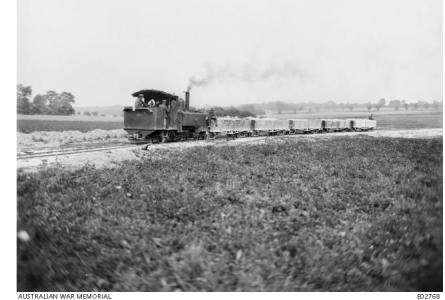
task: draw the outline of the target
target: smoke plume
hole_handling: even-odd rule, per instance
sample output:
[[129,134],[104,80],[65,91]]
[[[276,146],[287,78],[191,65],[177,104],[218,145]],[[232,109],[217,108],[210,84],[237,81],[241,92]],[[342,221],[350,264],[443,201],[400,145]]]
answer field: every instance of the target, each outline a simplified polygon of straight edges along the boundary
[[193,75],[189,79],[188,91],[194,87],[203,87],[216,82],[225,81],[236,81],[253,82],[264,81],[275,78],[282,78],[305,77],[308,75],[304,72],[293,63],[288,63],[272,64],[265,67],[261,67],[257,64],[249,63],[251,64],[239,65],[235,65],[227,64],[223,66],[216,67],[209,64],[205,65],[205,70],[202,76]]

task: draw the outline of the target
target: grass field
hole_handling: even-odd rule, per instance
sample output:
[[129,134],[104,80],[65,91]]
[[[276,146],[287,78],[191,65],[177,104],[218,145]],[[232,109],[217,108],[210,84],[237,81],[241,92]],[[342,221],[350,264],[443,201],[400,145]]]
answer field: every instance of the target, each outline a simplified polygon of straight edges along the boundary
[[18,174],[18,229],[29,233],[30,241],[17,240],[18,291],[328,291],[442,291],[443,242],[442,237],[442,139],[419,140],[360,137],[353,138],[339,137],[315,142],[306,140],[289,140],[281,144],[246,145],[193,148],[155,158],[132,161],[106,171],[87,166],[72,172],[54,168],[31,174]]
[[123,118],[117,117],[118,118],[106,117],[80,116],[77,115],[71,116],[24,115],[17,115],[17,131],[27,133],[37,131],[71,131],[78,130],[76,131],[86,132],[98,129],[106,130],[121,129],[123,128]]
[[[373,112],[373,117],[377,122],[377,127],[381,130],[404,129],[440,128],[443,127],[443,111],[384,111],[382,112]],[[351,118],[368,118],[371,114],[368,112],[331,112],[333,113],[293,114],[283,114],[271,115],[271,117],[282,119],[299,118],[338,118],[342,119]]]

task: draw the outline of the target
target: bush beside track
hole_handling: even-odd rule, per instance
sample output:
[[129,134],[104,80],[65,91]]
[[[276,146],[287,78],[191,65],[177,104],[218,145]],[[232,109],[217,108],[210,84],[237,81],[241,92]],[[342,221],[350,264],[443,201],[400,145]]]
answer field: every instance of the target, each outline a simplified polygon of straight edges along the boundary
[[29,242],[18,241],[18,291],[175,291],[399,291],[442,291],[442,139],[418,140],[360,137],[354,139],[340,137],[315,142],[306,140],[287,141],[280,145],[272,144],[192,148],[157,159],[126,162],[115,168],[102,170],[87,166],[73,172],[56,169],[48,169],[35,174],[18,174],[18,230],[26,230],[31,238]]

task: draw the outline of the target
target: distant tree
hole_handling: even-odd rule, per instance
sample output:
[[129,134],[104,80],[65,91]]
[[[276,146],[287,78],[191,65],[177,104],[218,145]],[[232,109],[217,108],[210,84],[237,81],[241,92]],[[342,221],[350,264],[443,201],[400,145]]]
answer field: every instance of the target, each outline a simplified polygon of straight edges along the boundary
[[236,107],[238,110],[243,111],[247,111],[255,115],[261,115],[265,114],[265,112],[259,105],[249,104],[243,104],[245,105],[240,105]]
[[32,90],[31,86],[25,86],[21,84],[20,84],[18,85],[17,86],[17,113],[22,114],[28,114],[32,113],[32,106],[29,98],[32,94]]
[[344,103],[339,103],[339,105],[338,105],[341,110],[344,111],[346,108],[346,104]]
[[114,114],[113,117],[116,118],[119,116],[116,114]]
[[60,93],[60,94],[54,91],[49,91],[43,96],[48,103],[48,110],[49,114],[56,115],[71,115],[75,113],[75,111],[72,105],[75,101],[74,99],[74,95],[68,92],[64,92]]
[[83,114],[87,116],[91,116],[91,113],[89,111],[85,111]]
[[417,102],[412,104],[414,105],[413,106],[414,110],[418,110],[419,106],[419,103]]
[[354,105],[349,103],[346,104],[347,109],[349,109],[349,111],[353,111],[354,107]]
[[431,105],[427,102],[424,102],[423,105],[424,109],[428,109],[430,106]]
[[409,104],[405,101],[407,100],[403,100],[402,99],[401,104],[405,110],[408,110],[409,108]]
[[47,99],[43,96],[39,94],[37,94],[34,98],[32,104],[32,113],[35,114],[48,114],[49,110],[48,107],[48,103]]
[[318,112],[320,111],[320,106],[316,104],[314,104],[314,106],[313,106],[315,111]]
[[401,105],[401,101],[396,99],[393,99],[395,100],[391,100],[389,103],[389,106],[394,108],[394,110],[399,110],[399,109]]
[[373,106],[369,101],[366,105],[368,111],[371,111]]
[[327,110],[335,110],[337,106],[337,104],[333,101],[329,101],[325,103],[324,102],[323,107]]
[[300,104],[295,104],[292,106],[292,110],[294,114],[298,114],[296,113],[303,111],[305,109],[304,105]]
[[58,111],[57,110],[59,99],[58,101],[58,96],[57,92],[50,90],[52,91],[47,91],[43,96],[48,104],[48,113],[51,114],[58,114],[54,112]]
[[275,105],[276,106],[276,110],[278,114],[282,114],[283,111],[285,107],[285,103],[281,101],[277,101]]
[[435,100],[436,101],[433,101],[432,105],[435,110],[438,110],[440,106],[440,105],[439,101]]
[[106,114],[102,114],[104,113],[100,114],[101,117],[106,117]]
[[94,116],[98,116],[98,112],[92,112],[93,117]]
[[68,92],[63,92],[59,95],[60,101],[60,105],[58,113],[62,115],[71,115],[75,113],[75,111],[73,107],[72,106],[75,102],[74,95]]
[[380,98],[377,104],[380,106],[378,107],[384,107],[386,103],[386,99],[385,98],[381,98],[381,100]]
[[211,107],[207,109],[209,110],[207,111],[213,111],[212,115],[218,116],[222,116],[241,117],[255,117],[255,114],[251,113],[252,112],[240,110],[234,107],[225,107],[227,108],[219,107]]

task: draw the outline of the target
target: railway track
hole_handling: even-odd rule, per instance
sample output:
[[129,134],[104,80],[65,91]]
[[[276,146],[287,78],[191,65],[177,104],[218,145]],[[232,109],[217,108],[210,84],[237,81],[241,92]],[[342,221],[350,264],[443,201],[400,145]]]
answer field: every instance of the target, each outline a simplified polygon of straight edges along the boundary
[[[175,142],[159,143],[131,143],[128,141],[119,141],[103,143],[91,143],[80,145],[65,145],[61,147],[28,148],[17,154],[17,168],[20,172],[31,173],[56,164],[67,168],[73,170],[77,169],[86,164],[90,164],[98,168],[113,166],[117,163],[127,160],[133,160],[141,158],[142,153],[134,150],[152,149],[147,153],[149,157],[152,153],[154,158],[162,158],[164,153],[172,154],[175,151],[182,151],[189,148],[206,146],[210,145],[217,146],[245,144],[252,145],[266,143],[275,139],[270,136],[259,136],[248,138],[219,138],[207,140],[191,140]],[[434,128],[432,129],[387,131],[355,132],[350,132],[326,134],[309,134],[304,136],[312,140],[341,136],[367,135],[377,137],[410,138],[430,138],[443,136],[443,128]],[[281,138],[288,138],[297,137],[297,135],[286,135]]]
[[[178,141],[163,143],[155,143],[151,141],[138,141],[130,140],[130,141],[112,144],[91,145],[71,147],[48,148],[34,149],[24,150],[17,154],[17,160],[24,160],[29,159],[40,158],[69,155],[93,152],[107,151],[111,150],[124,149],[139,149],[146,150],[152,145],[157,145],[175,143],[184,143],[193,141],[197,141],[199,139],[187,139]],[[225,140],[232,140],[235,138],[231,137],[229,138],[225,138]],[[214,137],[213,139],[209,139],[209,141],[215,141]]]
[[[62,148],[46,148],[25,150],[17,154],[17,160],[21,160],[59,156],[71,155],[76,154],[94,152],[107,151],[121,149],[139,149],[146,150],[150,147],[156,145],[180,144],[189,142],[198,141],[197,139],[188,139],[186,140],[162,143],[154,143],[150,141],[130,141],[118,142],[111,144],[107,143],[82,145],[83,146],[66,146]],[[328,134],[324,133],[320,135],[329,135],[336,136],[345,135],[364,134],[377,136],[381,135],[386,136],[391,136],[391,132],[395,133],[398,131],[386,131],[380,132],[378,129],[377,131],[365,132],[343,132],[343,134],[336,133]],[[225,136],[213,138],[206,141],[215,144],[232,140],[257,138],[266,137],[273,137],[271,136],[255,136],[250,138],[244,137],[237,138]],[[317,134],[300,134],[307,136],[320,136]],[[293,134],[289,135],[283,135],[288,137],[296,135]],[[443,134],[441,130],[440,135]],[[439,129],[433,129],[437,131]],[[405,130],[405,136],[407,131]],[[393,137],[397,137],[397,133],[396,135]],[[283,136],[282,134],[277,136]]]
[[133,144],[123,143],[121,144],[93,146],[80,147],[74,147],[62,149],[61,148],[53,149],[48,149],[37,151],[24,151],[21,153],[17,154],[17,160],[22,160],[27,159],[48,157],[55,156],[60,156],[92,152],[104,151],[129,148],[129,149],[138,147],[138,144]]
[[[142,147],[143,150],[147,150],[151,145],[157,145],[175,143],[184,143],[192,141],[196,141],[200,139],[184,139],[186,140],[181,140],[164,143],[157,143],[150,141],[136,141],[132,140],[124,142],[115,143],[111,144],[92,144],[73,147],[74,146],[65,146],[57,148],[47,148],[24,150],[17,154],[17,160],[22,160],[58,156],[71,155],[76,154],[93,152],[106,151],[120,149],[136,149]],[[211,138],[207,141],[212,142],[219,142],[232,140],[240,138],[249,138],[245,136],[236,137],[232,136],[224,136]],[[252,136],[255,137],[261,137],[259,136]]]

